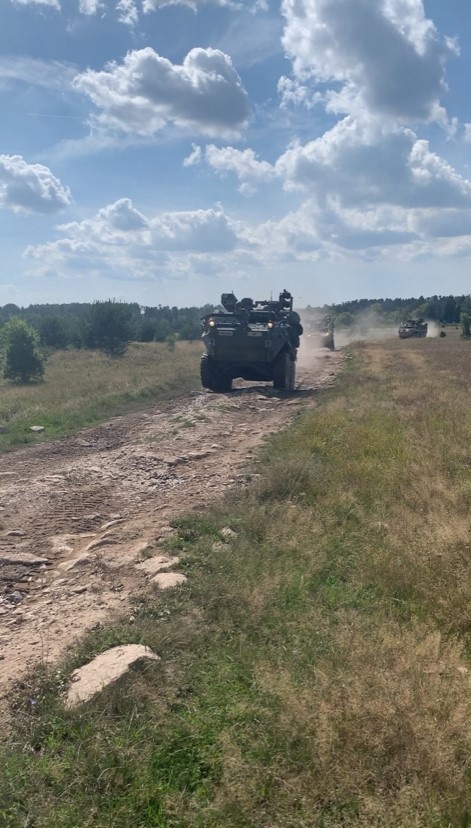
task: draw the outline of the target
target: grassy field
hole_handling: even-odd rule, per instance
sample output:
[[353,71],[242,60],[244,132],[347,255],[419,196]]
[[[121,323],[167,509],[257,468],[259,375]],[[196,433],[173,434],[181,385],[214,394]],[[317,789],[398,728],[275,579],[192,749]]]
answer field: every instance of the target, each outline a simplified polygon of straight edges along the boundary
[[[44,439],[49,439],[69,434],[81,428],[99,423],[114,415],[133,410],[183,394],[199,386],[199,360],[202,344],[181,342],[171,352],[162,343],[133,344],[122,358],[110,358],[98,352],[74,349],[54,352],[49,359],[44,382],[22,386],[0,380],[0,424],[7,430],[0,434],[0,451]],[[39,438],[28,430],[31,425],[43,425],[46,429]]]
[[[471,825],[471,536],[471,411],[469,401],[470,343],[449,339],[356,345],[338,387],[321,395],[316,408],[300,416],[290,429],[268,441],[248,491],[234,495],[219,508],[181,520],[168,548],[178,549],[190,582],[172,595],[135,601],[134,620],[90,635],[61,669],[33,677],[14,700],[15,730],[0,752],[0,825],[42,828],[338,828],[464,828]],[[140,668],[76,713],[64,711],[60,694],[69,670],[112,644],[143,641],[161,655],[163,662]],[[229,524],[238,534],[229,544],[220,544],[220,529]]]

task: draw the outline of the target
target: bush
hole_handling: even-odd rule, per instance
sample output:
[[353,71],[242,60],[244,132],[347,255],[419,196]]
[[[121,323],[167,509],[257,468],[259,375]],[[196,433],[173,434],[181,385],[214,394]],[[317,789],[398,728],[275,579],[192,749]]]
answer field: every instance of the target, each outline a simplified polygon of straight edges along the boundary
[[3,327],[1,333],[2,358],[3,366],[3,376],[7,379],[23,383],[42,378],[45,370],[45,355],[41,352],[38,333],[24,321],[18,318],[11,318]]
[[461,325],[462,329],[462,336],[468,339],[471,335],[470,324],[470,315],[467,313],[461,313],[460,320]]
[[98,301],[91,306],[85,322],[84,340],[87,347],[96,348],[111,356],[118,356],[123,354],[132,338],[132,321],[133,311],[130,305],[112,300]]

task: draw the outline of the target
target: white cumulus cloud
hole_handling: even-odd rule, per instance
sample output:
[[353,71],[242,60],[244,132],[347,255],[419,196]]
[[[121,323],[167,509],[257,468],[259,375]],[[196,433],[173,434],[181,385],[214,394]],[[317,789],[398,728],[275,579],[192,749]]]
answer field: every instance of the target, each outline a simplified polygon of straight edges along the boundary
[[71,205],[71,192],[56,178],[48,167],[40,164],[28,164],[20,155],[0,155],[0,206],[9,208],[15,212],[32,213],[53,213]]
[[58,10],[61,8],[59,0],[11,0],[14,4],[19,5],[39,5],[48,6]]
[[95,15],[102,6],[101,0],[79,0],[79,12],[88,15]]
[[183,5],[188,7],[195,11],[197,11],[200,6],[210,4],[221,7],[234,6],[238,6],[242,5],[241,3],[233,2],[233,0],[143,0],[143,12],[148,13],[157,10],[166,6],[175,5]]
[[376,204],[400,205],[406,207],[471,207],[471,182],[461,176],[443,159],[431,151],[427,141],[418,139],[411,129],[383,130],[371,124],[360,122],[348,116],[319,138],[304,145],[296,145],[288,149],[277,161],[276,170],[288,186],[310,191],[320,204],[335,197],[342,206],[366,207]]
[[230,253],[243,243],[238,228],[221,209],[170,212],[152,216],[146,216],[135,208],[130,199],[122,198],[98,211],[93,217],[81,221],[59,225],[57,229],[60,236],[57,240],[42,245],[28,246],[24,255],[38,263],[40,271],[66,274],[80,269],[87,273],[107,274],[122,278],[153,278],[162,274],[162,268],[176,272],[186,272],[188,256],[199,256]]
[[248,96],[229,57],[220,50],[196,48],[190,51],[181,65],[177,65],[156,53],[151,47],[127,53],[122,65],[111,63],[102,71],[89,70],[77,76],[73,83],[75,90],[89,96],[99,111],[96,121],[102,128],[145,136],[153,135],[170,123],[202,133],[216,136],[237,135],[245,125],[249,116]]
[[370,113],[410,122],[438,119],[444,117],[438,101],[444,89],[444,69],[447,58],[457,53],[457,47],[451,40],[440,36],[432,21],[426,18],[422,0],[283,0],[282,9],[286,21],[282,44],[293,63],[294,74],[302,82],[309,78],[315,83],[336,84],[326,96],[330,110],[350,113],[367,109]]
[[253,192],[253,182],[258,181],[269,180],[275,176],[275,169],[271,164],[263,160],[259,160],[253,150],[249,148],[241,150],[228,146],[220,148],[210,143],[202,152],[201,146],[194,145],[190,154],[184,161],[184,166],[192,166],[200,163],[204,160],[207,165],[218,174],[223,176],[230,172],[235,174],[241,183],[240,191],[249,194]]
[[132,28],[137,24],[139,17],[137,6],[135,0],[118,0],[116,7],[119,17],[120,22]]
[[206,5],[211,5],[221,7],[226,7],[238,9],[243,8],[247,8],[251,11],[263,11],[267,9],[267,5],[266,0],[143,0],[143,12],[148,13],[170,5],[183,5],[188,7],[197,12],[200,7]]

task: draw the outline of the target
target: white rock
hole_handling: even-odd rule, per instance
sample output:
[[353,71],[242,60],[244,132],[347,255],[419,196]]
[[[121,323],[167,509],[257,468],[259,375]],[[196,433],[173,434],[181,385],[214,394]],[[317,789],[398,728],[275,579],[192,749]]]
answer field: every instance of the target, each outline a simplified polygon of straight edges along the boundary
[[151,582],[161,589],[167,589],[176,587],[186,582],[187,578],[184,574],[172,572],[160,572],[151,579]]
[[124,518],[115,518],[110,520],[104,524],[100,527],[100,531],[105,531],[109,529],[114,526],[115,526],[124,522]]
[[72,684],[68,691],[65,702],[67,707],[74,707],[89,700],[127,672],[133,664],[144,659],[157,661],[161,658],[146,646],[134,644],[135,645],[124,645],[115,647],[99,655],[89,663],[74,671],[72,675]]
[[90,554],[84,553],[76,558],[66,561],[62,562],[58,565],[58,569],[66,572],[76,568],[79,568],[88,564],[93,560]]
[[44,431],[45,429],[45,427],[35,425],[37,426],[32,426],[28,429],[34,433],[40,433]]
[[173,567],[179,563],[179,557],[174,557],[166,555],[157,555],[157,556],[147,559],[137,564],[137,568],[149,575],[154,575],[158,572]]
[[227,541],[232,540],[232,539],[237,537],[237,533],[230,528],[230,527],[227,526],[222,529],[221,528],[220,535]]
[[108,545],[116,545],[117,541],[112,538],[103,537],[93,541],[86,547],[88,552],[98,548]]

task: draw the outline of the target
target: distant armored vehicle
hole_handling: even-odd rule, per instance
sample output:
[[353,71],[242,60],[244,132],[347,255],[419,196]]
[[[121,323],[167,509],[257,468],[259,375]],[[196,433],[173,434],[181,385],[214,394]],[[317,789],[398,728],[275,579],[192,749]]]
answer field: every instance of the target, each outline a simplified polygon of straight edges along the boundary
[[312,334],[318,341],[319,346],[334,350],[334,323],[330,316],[328,315],[320,319],[314,320],[311,324],[311,328]]
[[427,336],[428,325],[421,319],[409,319],[399,327],[398,334],[400,339],[413,338],[422,338]]
[[290,293],[284,289],[277,301],[267,300],[255,301],[249,298],[238,301],[233,293],[223,294],[221,300],[224,310],[206,315],[202,320],[202,336],[207,352],[201,359],[201,379],[203,387],[218,392],[231,391],[233,379],[238,378],[256,381],[272,381],[275,388],[293,390],[295,385],[295,366],[298,348],[303,331],[299,315],[293,309],[293,299]]

